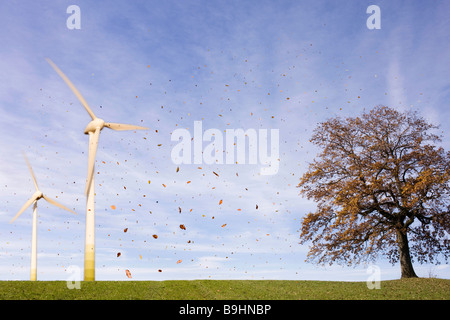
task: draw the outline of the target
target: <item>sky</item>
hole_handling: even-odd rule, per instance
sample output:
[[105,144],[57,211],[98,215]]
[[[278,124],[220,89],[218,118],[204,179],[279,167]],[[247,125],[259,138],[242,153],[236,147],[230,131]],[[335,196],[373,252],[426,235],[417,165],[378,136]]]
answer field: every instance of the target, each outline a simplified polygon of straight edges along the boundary
[[[309,244],[299,244],[301,218],[315,209],[315,203],[299,196],[298,181],[318,151],[309,141],[317,123],[336,116],[354,116],[379,105],[386,105],[401,111],[414,110],[429,121],[441,125],[442,147],[449,150],[450,52],[449,1],[200,1],[21,1],[5,0],[0,2],[0,159],[0,280],[28,280],[30,266],[32,209],[28,209],[13,224],[9,222],[35,190],[22,151],[30,160],[41,191],[77,212],[75,216],[40,200],[38,204],[38,280],[81,279],[83,272],[86,199],[84,192],[87,171],[88,137],[82,132],[91,119],[73,93],[45,60],[49,57],[67,75],[85,98],[95,114],[106,121],[147,126],[147,131],[122,131],[102,130],[95,165],[96,280],[247,279],[329,280],[364,281],[369,277],[367,264],[353,267],[319,266],[305,262]],[[170,154],[178,142],[170,139],[175,129],[186,129],[194,136],[194,121],[201,121],[203,129],[279,130],[279,168],[274,175],[261,175],[262,163],[218,164],[175,164]],[[446,263],[437,266],[414,263],[418,276],[450,278],[450,269]],[[391,265],[381,257],[376,262],[383,280],[400,278],[400,265]],[[371,15],[366,12],[369,5],[379,5],[381,29],[368,29],[366,22]],[[80,29],[69,28],[72,13],[66,10],[72,4],[80,8]]]

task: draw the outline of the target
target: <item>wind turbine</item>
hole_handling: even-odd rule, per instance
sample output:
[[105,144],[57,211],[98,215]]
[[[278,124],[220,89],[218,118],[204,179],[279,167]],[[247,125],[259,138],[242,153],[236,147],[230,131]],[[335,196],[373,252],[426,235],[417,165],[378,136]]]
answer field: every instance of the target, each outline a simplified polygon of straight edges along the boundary
[[46,58],[47,61],[66,83],[80,101],[92,119],[85,128],[84,133],[89,135],[89,146],[88,169],[85,192],[87,196],[86,221],[85,254],[85,262],[84,281],[91,281],[95,280],[95,211],[94,199],[95,195],[94,188],[94,166],[100,131],[105,127],[111,129],[120,131],[129,130],[145,130],[149,128],[134,125],[106,122],[95,115],[83,97],[73,84],[68,78],[50,59]]
[[32,234],[32,243],[31,262],[30,281],[37,281],[37,203],[39,199],[44,199],[51,204],[75,214],[77,214],[72,210],[50,198],[46,196],[39,190],[36,179],[30,164],[24,153],[25,159],[33,180],[36,190],[32,197],[27,201],[16,215],[10,222],[11,223],[15,221],[32,203],[33,205],[33,211]]

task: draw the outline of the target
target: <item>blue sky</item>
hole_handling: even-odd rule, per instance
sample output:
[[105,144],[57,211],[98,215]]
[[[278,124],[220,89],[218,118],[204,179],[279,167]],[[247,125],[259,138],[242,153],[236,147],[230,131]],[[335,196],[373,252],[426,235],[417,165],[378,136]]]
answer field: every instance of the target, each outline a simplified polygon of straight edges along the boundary
[[[332,116],[350,116],[382,104],[402,110],[414,109],[430,121],[441,124],[444,148],[450,150],[449,124],[450,70],[448,63],[450,52],[449,3],[445,1],[144,1],[123,2],[60,1],[56,2],[2,1],[0,5],[0,136],[0,280],[28,280],[31,245],[31,208],[11,225],[10,220],[35,190],[21,152],[26,152],[43,192],[74,209],[79,215],[74,216],[40,201],[38,207],[38,280],[66,280],[69,266],[83,267],[85,207],[84,185],[86,180],[88,139],[82,132],[91,119],[71,91],[44,59],[49,57],[62,69],[84,96],[97,116],[109,121],[148,126],[148,131],[128,132],[102,131],[96,160],[96,279],[101,280],[127,280],[125,270],[129,269],[134,280],[199,279],[272,279],[367,280],[366,268],[319,267],[304,262],[309,247],[298,244],[301,218],[314,208],[314,203],[300,197],[295,186],[317,151],[308,141],[316,124]],[[202,120],[203,129],[280,129],[280,167],[276,176],[259,175],[260,165],[180,165],[178,171],[170,156],[173,145],[170,133],[179,128],[192,129],[195,120]],[[419,276],[450,277],[448,265],[433,266],[414,264]],[[368,30],[366,8],[374,3],[381,8],[381,30]],[[81,30],[67,29],[67,6],[77,4],[81,11]],[[382,279],[400,278],[400,270],[379,259]]]

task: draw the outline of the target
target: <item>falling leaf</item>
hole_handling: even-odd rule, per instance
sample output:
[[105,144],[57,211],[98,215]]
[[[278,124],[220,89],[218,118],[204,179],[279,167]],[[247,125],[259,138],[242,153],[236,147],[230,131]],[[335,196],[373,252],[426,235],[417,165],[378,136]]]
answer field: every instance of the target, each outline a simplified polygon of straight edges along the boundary
[[182,209],[181,211],[181,207],[179,207],[179,213],[181,213]]
[[219,203],[219,205],[221,205],[223,201],[224,200],[220,200]]
[[222,228],[226,226],[228,224],[224,224],[221,226]]
[[117,257],[120,257],[121,255],[121,253],[119,251],[117,254]]
[[115,210],[116,208],[116,206],[115,205],[111,205],[111,209]]
[[214,174],[219,177],[219,175],[215,172],[213,171]]
[[150,182],[152,181],[148,180],[148,184],[152,183]]
[[179,167],[177,167],[176,172],[179,172]]
[[162,272],[161,268],[160,270],[159,268],[158,272]]
[[191,183],[191,181],[187,181],[187,184]]
[[186,228],[182,223],[179,227],[183,230],[186,230]]
[[124,231],[125,234],[128,230],[128,228],[125,228]]
[[132,278],[131,273],[127,268],[125,271],[128,278]]
[[157,239],[158,237],[155,233],[153,236],[154,239]]
[[167,186],[165,184],[161,184],[165,187]]
[[140,259],[142,259],[142,255],[139,255]]
[[181,263],[183,261],[181,259],[177,261],[177,264]]
[[256,203],[256,209],[258,209],[258,205]]

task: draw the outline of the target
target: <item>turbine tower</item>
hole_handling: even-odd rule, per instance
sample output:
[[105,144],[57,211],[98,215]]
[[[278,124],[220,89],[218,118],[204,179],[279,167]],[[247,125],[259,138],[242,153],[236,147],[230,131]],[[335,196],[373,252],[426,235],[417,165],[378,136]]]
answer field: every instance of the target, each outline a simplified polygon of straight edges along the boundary
[[96,116],[80,93],[68,78],[50,59],[46,58],[47,61],[66,83],[80,101],[92,119],[85,128],[84,133],[89,136],[89,145],[88,170],[85,191],[87,196],[86,219],[85,255],[84,281],[95,281],[95,208],[94,199],[95,195],[94,188],[94,169],[95,157],[97,149],[100,132],[104,127],[111,129],[120,131],[129,130],[145,130],[149,128],[140,126],[107,122],[97,117]]
[[32,234],[32,243],[31,260],[30,281],[37,281],[37,203],[39,199],[44,199],[51,204],[75,214],[77,214],[72,210],[50,198],[46,196],[39,190],[36,179],[30,164],[24,153],[24,157],[32,177],[36,190],[32,197],[27,201],[16,215],[10,222],[11,223],[15,221],[32,203],[33,205],[33,211]]

